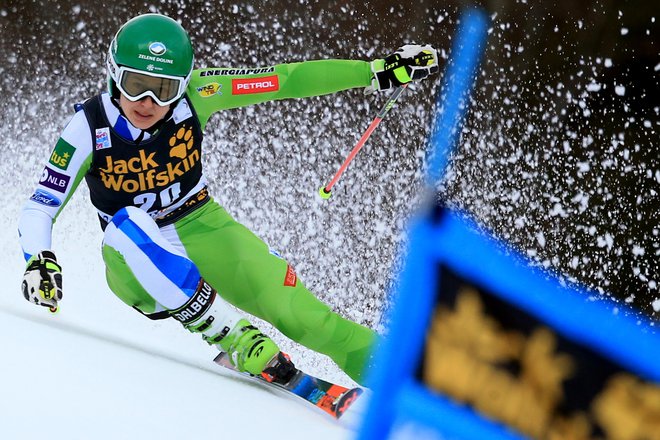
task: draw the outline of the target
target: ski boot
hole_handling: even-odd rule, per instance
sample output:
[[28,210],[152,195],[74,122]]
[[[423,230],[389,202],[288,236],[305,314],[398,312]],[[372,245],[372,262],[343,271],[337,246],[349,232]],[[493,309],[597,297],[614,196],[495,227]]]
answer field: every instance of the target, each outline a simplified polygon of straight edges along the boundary
[[185,328],[194,333],[201,333],[203,338],[208,344],[217,346],[220,351],[226,352],[231,363],[239,371],[259,376],[272,359],[277,357],[279,350],[278,346],[267,336],[262,333],[234,310],[219,296],[214,288],[200,278],[198,286],[195,292],[188,302],[181,307],[170,311],[170,315],[179,321]]
[[241,319],[234,327],[218,344],[227,354],[232,364],[240,371],[244,371],[256,376],[260,375],[280,353],[278,346],[267,336],[262,333],[245,319]]

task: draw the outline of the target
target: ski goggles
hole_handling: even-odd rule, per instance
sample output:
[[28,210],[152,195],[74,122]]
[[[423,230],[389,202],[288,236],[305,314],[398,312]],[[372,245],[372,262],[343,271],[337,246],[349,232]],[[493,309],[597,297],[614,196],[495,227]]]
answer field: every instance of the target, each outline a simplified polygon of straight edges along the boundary
[[115,71],[116,75],[116,84],[118,88],[129,101],[135,102],[149,96],[160,106],[166,106],[178,100],[185,92],[188,80],[187,78],[164,75],[148,74],[141,71],[124,66],[118,66]]

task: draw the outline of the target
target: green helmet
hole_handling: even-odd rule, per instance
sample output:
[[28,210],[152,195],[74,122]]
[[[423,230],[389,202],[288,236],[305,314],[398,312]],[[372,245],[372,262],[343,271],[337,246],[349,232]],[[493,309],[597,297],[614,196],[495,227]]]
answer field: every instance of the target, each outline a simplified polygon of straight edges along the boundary
[[151,95],[161,106],[175,102],[183,96],[193,69],[194,57],[192,45],[189,36],[180,24],[171,18],[158,14],[144,14],[131,19],[121,27],[111,42],[106,62],[108,71],[108,86],[110,94],[117,99],[120,92],[133,102]]

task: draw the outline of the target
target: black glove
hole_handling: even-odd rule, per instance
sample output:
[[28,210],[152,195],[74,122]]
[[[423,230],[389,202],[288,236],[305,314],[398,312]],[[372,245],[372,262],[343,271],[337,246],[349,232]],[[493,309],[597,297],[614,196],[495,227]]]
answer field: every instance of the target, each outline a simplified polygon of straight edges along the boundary
[[423,79],[439,70],[437,52],[431,45],[405,45],[398,49],[394,54],[390,55],[384,59],[379,59],[372,62],[371,67],[373,74],[371,86],[365,88],[365,93],[369,93],[388,89],[394,86],[399,86],[414,81],[418,81]]
[[51,250],[45,250],[31,257],[27,264],[26,271],[23,278],[22,287],[23,294],[26,299],[31,302],[42,306],[49,307],[51,311],[57,311],[58,303],[62,298],[62,281],[61,266],[57,263],[55,255]]

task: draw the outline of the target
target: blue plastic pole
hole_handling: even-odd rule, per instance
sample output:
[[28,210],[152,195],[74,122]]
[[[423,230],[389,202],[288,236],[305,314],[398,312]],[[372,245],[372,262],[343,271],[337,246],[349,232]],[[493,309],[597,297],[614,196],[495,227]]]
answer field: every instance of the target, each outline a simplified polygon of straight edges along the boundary
[[[487,34],[488,18],[484,13],[478,10],[471,10],[462,14],[454,46],[450,54],[450,61],[447,67],[438,99],[438,111],[435,116],[434,127],[430,141],[429,166],[426,178],[428,187],[432,188],[444,172],[449,152],[456,142],[468,104],[469,95]],[[413,365],[418,360],[401,356],[401,352],[419,352],[422,341],[405,341],[408,334],[420,332],[406,328],[402,328],[393,325],[391,333],[383,342],[376,352],[374,369],[370,372],[369,383],[374,393],[362,423],[362,428],[358,435],[358,440],[382,440],[388,438],[396,421],[401,422],[412,415],[404,409],[400,400],[411,378]],[[396,305],[392,323],[411,322],[395,314],[407,312]],[[413,275],[407,274],[409,282],[412,275],[419,283],[431,278],[429,274],[416,273]],[[425,243],[417,243],[417,249],[410,255],[419,256],[425,253],[418,248]],[[424,267],[408,259],[406,263],[407,267]],[[406,350],[402,350],[401,343],[409,345]],[[404,269],[404,278],[408,271]],[[417,347],[414,351],[412,345]]]
[[430,141],[429,162],[426,183],[431,189],[440,179],[444,173],[449,155],[460,135],[464,116],[469,106],[470,94],[480,59],[484,49],[489,21],[486,15],[480,10],[471,10],[461,15],[460,26],[456,40],[450,55],[450,61],[443,79],[443,84],[439,92],[433,130]]

